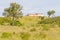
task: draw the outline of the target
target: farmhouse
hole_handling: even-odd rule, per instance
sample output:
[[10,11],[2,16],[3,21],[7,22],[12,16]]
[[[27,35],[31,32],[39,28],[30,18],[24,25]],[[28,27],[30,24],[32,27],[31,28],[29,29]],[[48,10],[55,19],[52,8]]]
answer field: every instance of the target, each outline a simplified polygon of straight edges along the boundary
[[26,15],[28,16],[44,16],[43,13],[30,13],[28,14]]

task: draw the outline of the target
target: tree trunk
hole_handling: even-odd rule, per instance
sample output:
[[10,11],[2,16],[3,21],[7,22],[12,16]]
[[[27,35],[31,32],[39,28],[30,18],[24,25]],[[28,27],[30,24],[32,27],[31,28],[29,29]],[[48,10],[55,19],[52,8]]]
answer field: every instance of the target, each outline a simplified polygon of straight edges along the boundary
[[13,13],[12,20],[12,26],[14,26],[14,15]]

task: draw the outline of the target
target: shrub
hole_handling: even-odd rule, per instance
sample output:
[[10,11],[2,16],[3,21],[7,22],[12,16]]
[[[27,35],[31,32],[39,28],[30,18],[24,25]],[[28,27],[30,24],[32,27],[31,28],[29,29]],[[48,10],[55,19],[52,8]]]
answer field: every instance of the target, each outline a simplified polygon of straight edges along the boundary
[[7,38],[12,37],[12,34],[11,33],[3,32],[1,38]]
[[51,17],[53,18],[49,18],[38,22],[40,24],[60,24],[60,17]]
[[9,19],[8,19],[5,17],[1,18],[3,17],[0,17],[0,25],[5,25],[7,22],[8,24],[12,21]]
[[[23,24],[20,22],[15,20],[14,22],[14,26],[21,26]],[[12,20],[10,24],[11,26],[12,24]]]
[[41,20],[44,20],[44,17],[41,17]]
[[55,22],[53,20],[48,19],[40,21],[40,24],[53,24]]

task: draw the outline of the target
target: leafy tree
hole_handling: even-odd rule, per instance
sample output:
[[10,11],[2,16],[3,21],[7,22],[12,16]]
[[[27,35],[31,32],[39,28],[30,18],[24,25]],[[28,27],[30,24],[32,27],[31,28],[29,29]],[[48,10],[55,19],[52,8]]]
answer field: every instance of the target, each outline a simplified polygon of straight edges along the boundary
[[10,7],[4,9],[4,11],[3,16],[8,17],[10,17],[12,20],[12,25],[14,25],[14,23],[15,19],[16,19],[22,16],[22,12],[21,9],[22,11],[22,6],[16,3],[12,3],[11,2]]
[[54,15],[55,11],[53,10],[49,10],[48,13],[48,17],[51,17],[49,16]]

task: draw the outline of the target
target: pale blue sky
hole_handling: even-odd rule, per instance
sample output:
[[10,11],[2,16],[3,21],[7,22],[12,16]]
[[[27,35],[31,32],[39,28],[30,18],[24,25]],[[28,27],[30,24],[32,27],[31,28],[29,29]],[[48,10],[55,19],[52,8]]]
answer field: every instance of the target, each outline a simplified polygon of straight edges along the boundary
[[55,15],[58,16],[60,16],[60,0],[0,0],[0,15],[1,17],[4,10],[4,8],[6,8],[11,4],[9,3],[15,2],[22,5],[23,7],[23,12],[25,16],[27,13],[44,13],[42,14],[47,15],[47,11],[52,9],[56,11]]

